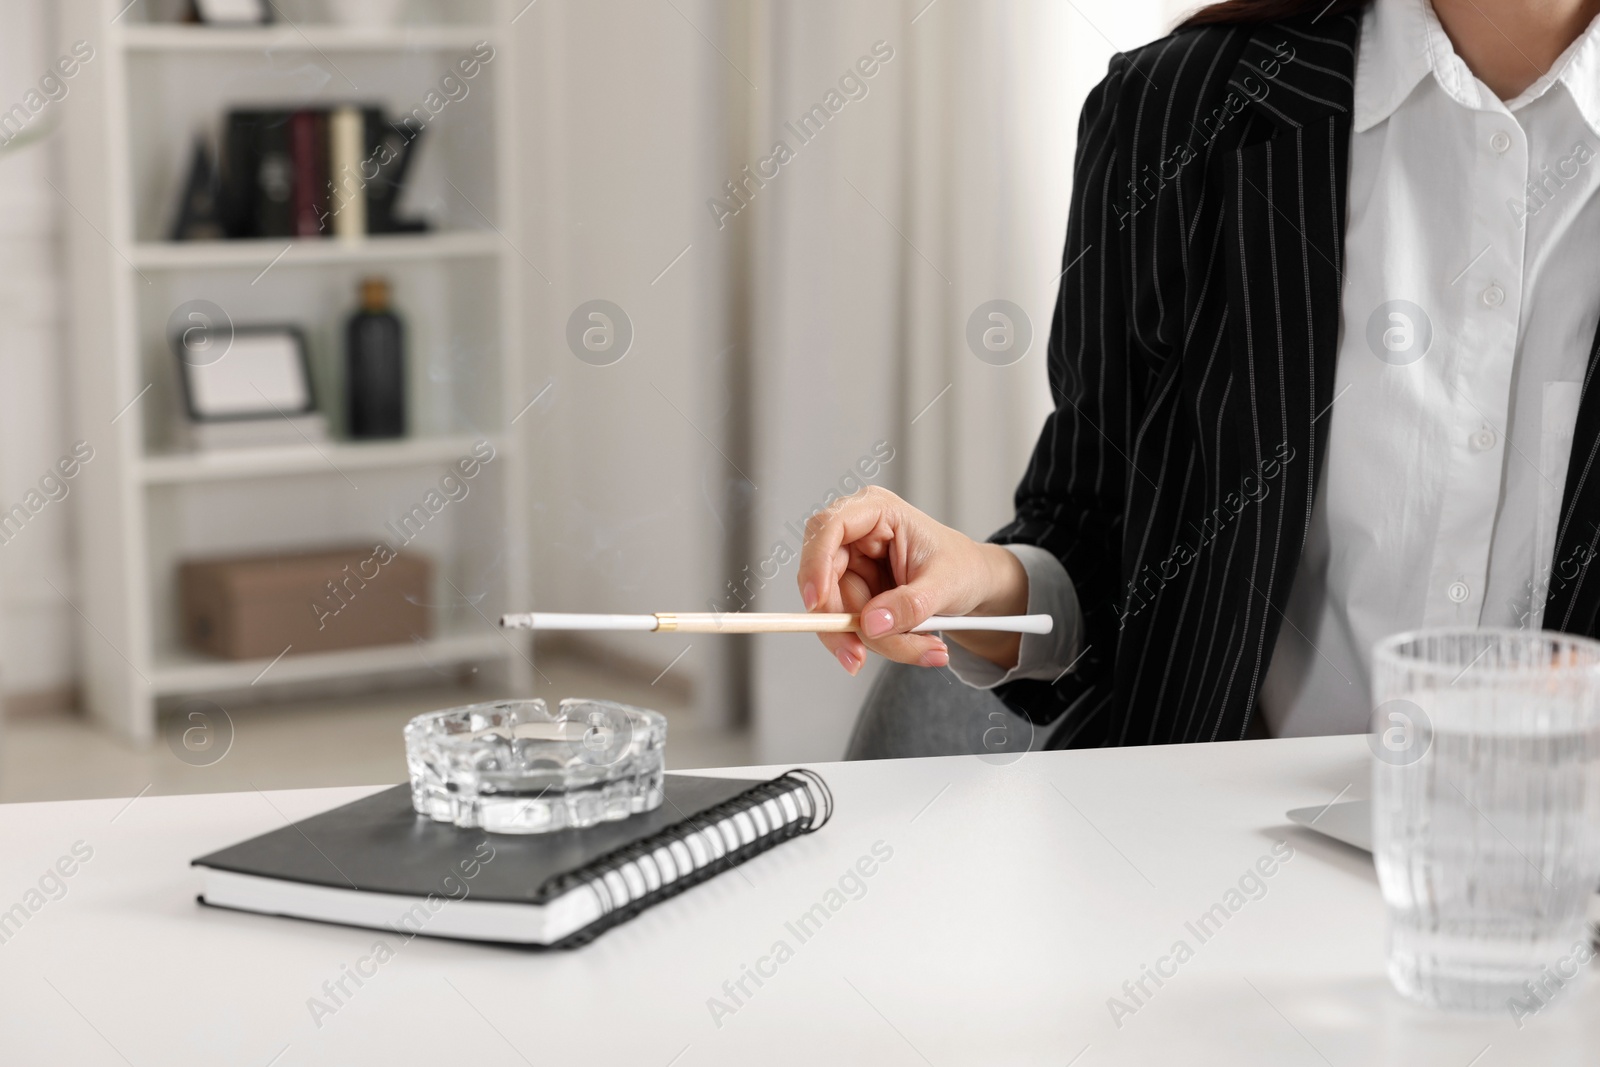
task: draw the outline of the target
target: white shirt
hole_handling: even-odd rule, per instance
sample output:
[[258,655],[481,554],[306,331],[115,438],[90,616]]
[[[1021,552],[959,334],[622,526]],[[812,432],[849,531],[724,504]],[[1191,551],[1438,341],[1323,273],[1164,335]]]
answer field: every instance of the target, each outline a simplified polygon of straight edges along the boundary
[[[1553,566],[1552,551],[1581,386],[1600,311],[1600,18],[1524,94],[1503,104],[1455,53],[1427,0],[1377,0],[1364,15],[1356,66],[1340,336],[1327,451],[1310,529],[1260,700],[1273,736],[1365,732],[1369,727],[1369,650],[1382,637],[1419,626],[1465,625],[1538,627]],[[1082,616],[1074,610],[1050,639],[1024,640],[1019,666],[1008,673],[954,647],[951,666],[964,681],[985,688],[1013,678],[1053,678],[1072,661]],[[1021,554],[1030,576],[1030,603],[1064,602],[1070,578],[1054,557],[1037,550]]]

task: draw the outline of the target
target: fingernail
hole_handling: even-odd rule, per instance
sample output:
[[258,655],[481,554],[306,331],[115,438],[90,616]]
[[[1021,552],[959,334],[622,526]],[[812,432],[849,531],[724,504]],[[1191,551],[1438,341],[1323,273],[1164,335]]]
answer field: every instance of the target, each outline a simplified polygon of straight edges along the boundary
[[841,648],[836,651],[836,657],[844,669],[853,676],[856,672],[857,668],[855,660],[852,654],[846,649]]
[[880,608],[866,612],[862,618],[862,630],[868,637],[878,637],[892,630],[894,625],[892,614],[888,610]]
[[805,608],[809,611],[815,609],[818,599],[817,592],[814,583],[808,582],[803,586],[802,593],[802,598]]
[[943,648],[935,648],[924,652],[920,658],[921,665],[929,667],[940,667],[947,666],[949,661],[948,651]]

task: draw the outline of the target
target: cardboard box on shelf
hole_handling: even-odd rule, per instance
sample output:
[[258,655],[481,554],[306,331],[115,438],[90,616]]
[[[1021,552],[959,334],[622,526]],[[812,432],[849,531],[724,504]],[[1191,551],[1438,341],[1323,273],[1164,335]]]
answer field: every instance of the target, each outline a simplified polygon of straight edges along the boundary
[[243,556],[187,561],[178,568],[183,639],[193,649],[232,660],[274,658],[288,649],[291,655],[405,642],[432,636],[431,587],[433,564],[427,557],[368,544],[297,553]]

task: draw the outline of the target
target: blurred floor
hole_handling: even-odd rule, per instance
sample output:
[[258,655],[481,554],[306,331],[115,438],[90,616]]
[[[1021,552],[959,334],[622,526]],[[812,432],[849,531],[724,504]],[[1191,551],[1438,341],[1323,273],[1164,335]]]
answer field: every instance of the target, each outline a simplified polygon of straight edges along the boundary
[[[393,783],[406,779],[402,730],[407,719],[421,712],[487,698],[462,686],[389,691],[368,696],[300,701],[229,710],[235,735],[224,756],[208,766],[193,766],[177,758],[163,736],[147,747],[133,746],[94,726],[84,715],[68,712],[22,716],[7,720],[0,735],[0,802],[111,797]],[[538,687],[558,697],[593,694],[661,711],[669,720],[667,763],[670,770],[753,763],[748,735],[701,727],[683,694],[610,672],[584,660],[544,658],[539,668],[552,684]]]

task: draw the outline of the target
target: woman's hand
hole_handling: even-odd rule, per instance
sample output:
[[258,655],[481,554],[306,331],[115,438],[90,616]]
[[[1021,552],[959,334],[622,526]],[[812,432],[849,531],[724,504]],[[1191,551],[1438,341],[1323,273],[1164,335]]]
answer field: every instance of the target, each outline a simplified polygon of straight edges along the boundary
[[[862,613],[861,634],[823,634],[818,636],[853,676],[865,664],[867,648],[901,663],[937,667],[948,664],[948,649],[937,635],[906,632],[933,615],[1004,615],[1025,613],[1028,597],[1026,572],[1015,556],[999,546],[978,542],[937,522],[888,491],[873,485],[810,517],[797,578],[807,611]],[[951,639],[1003,667],[1015,666],[1020,640],[1016,633],[952,632]]]

